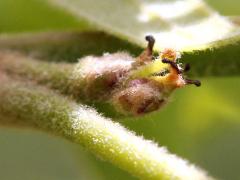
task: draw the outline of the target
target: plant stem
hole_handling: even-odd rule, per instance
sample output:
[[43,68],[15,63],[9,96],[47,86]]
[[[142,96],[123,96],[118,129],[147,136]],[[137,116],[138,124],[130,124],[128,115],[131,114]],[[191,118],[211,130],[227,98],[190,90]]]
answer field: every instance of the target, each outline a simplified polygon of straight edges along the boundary
[[47,131],[52,134],[56,134],[64,137],[74,142],[82,145],[102,159],[106,160],[127,171],[133,175],[142,179],[193,179],[195,180],[210,179],[204,171],[190,164],[186,161],[170,153],[164,147],[159,147],[154,143],[137,136],[117,123],[113,122],[109,119],[103,117],[94,110],[86,106],[78,105],[70,100],[54,93],[44,88],[28,83],[14,81],[4,78],[0,73],[0,115],[9,117],[15,121],[7,122],[0,118],[0,124],[12,123],[15,125],[19,123],[28,126]]
[[7,73],[12,76],[32,81],[42,85],[46,85],[51,88],[66,93],[68,90],[69,85],[68,87],[69,76],[70,76],[73,69],[73,65],[65,63],[55,63],[43,62],[37,61],[29,57],[27,57],[18,53],[10,52],[0,52],[0,70]]

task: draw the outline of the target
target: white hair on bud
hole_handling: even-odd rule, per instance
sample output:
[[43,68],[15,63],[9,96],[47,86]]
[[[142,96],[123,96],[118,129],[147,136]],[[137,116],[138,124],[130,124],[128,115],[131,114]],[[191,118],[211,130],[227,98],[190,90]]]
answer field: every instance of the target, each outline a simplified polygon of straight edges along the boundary
[[79,60],[79,62],[74,70],[73,74],[75,78],[83,78],[90,74],[95,74],[100,75],[107,71],[117,72],[119,69],[124,69],[128,70],[131,68],[132,64],[134,61],[132,57],[129,54],[125,53],[113,53],[115,54],[104,53],[103,56],[99,57],[93,56],[88,56]]

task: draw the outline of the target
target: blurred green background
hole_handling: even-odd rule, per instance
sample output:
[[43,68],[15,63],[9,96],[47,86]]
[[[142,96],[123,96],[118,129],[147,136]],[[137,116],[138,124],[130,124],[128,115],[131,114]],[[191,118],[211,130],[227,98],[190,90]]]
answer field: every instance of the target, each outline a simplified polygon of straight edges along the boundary
[[[151,118],[148,116],[139,118],[133,121],[126,120],[121,123],[138,134],[153,140],[166,147],[172,152],[177,154],[204,168],[214,176],[223,179],[240,179],[239,171],[240,163],[240,93],[240,77],[200,77],[203,85],[201,88],[189,87],[177,91],[171,99],[169,105],[159,112],[151,114]],[[27,129],[23,130],[0,128],[0,179],[13,180],[39,180],[37,179],[56,180],[98,179],[102,180],[119,179],[135,179],[126,173],[106,162],[102,162],[80,147],[62,139],[39,132]],[[38,32],[42,31],[63,30],[69,30],[73,29],[84,30],[91,28],[86,22],[77,20],[72,16],[60,10],[53,8],[39,0],[0,0],[0,33]],[[224,15],[240,15],[240,1],[234,0],[206,0],[210,5]]]

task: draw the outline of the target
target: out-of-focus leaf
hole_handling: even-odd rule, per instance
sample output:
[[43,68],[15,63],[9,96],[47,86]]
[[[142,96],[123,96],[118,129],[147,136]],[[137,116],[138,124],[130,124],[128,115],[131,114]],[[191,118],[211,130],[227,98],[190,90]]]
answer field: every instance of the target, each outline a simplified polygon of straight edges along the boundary
[[214,41],[214,45],[218,45],[218,40],[222,40],[233,36],[239,36],[239,28],[226,18],[225,18],[209,7],[201,0],[154,0],[150,1],[144,0],[128,0],[120,1],[106,0],[102,1],[86,0],[45,0],[51,4],[59,6],[78,17],[81,19],[85,19],[102,29],[113,34],[123,37],[132,42],[139,44],[143,46],[145,44],[144,39],[145,35],[152,34],[156,39],[156,46],[158,50],[167,47],[173,47],[182,51],[186,51],[210,48]]
[[78,21],[75,17],[70,15],[70,14],[50,6],[46,3],[40,0],[0,0],[0,33],[13,33],[26,32],[47,31],[55,29],[60,29],[64,30],[69,29],[88,29],[89,27],[88,23],[84,21]]
[[[239,26],[240,26],[240,16],[230,16],[229,19],[235,24]],[[240,9],[240,8],[239,7],[239,9]]]
[[213,0],[205,0],[211,7],[218,11],[222,14],[228,16],[233,16],[240,15],[240,1],[234,0],[223,0],[219,1]]
[[77,62],[77,60],[83,56],[95,54],[96,55],[101,55],[107,52],[112,53],[118,51],[127,51],[132,53],[136,55],[141,52],[141,48],[112,36],[108,35],[105,33],[98,31],[90,31],[88,32],[59,32],[37,33],[28,33],[17,35],[9,35],[5,34],[0,36],[0,49],[4,50],[16,50],[27,54],[36,58],[51,61],[58,61]]
[[[77,145],[70,143],[65,140],[43,133],[39,132],[35,130],[25,130],[9,129],[1,127],[0,132],[0,144],[1,148],[0,159],[0,178],[8,180],[39,180],[43,179],[54,180],[64,180],[69,179],[73,180],[82,179],[93,179],[106,180],[105,176],[99,169],[96,165],[96,160],[90,158],[90,153],[86,152],[84,149]],[[74,152],[78,152],[78,157],[72,154]]]
[[[102,32],[96,31],[90,32],[55,32],[35,34],[7,35],[0,36],[0,50],[16,50],[38,59],[53,61],[58,61],[76,62],[80,58],[87,55],[101,55],[107,52],[111,53],[119,51],[127,51],[136,56],[139,55],[142,49],[135,45],[126,42],[120,39]],[[239,75],[240,71],[240,61],[235,60],[239,57],[240,46],[230,43],[226,46],[226,40],[218,41],[219,47],[221,43],[224,48],[218,47],[210,49],[196,51],[192,52],[184,53],[181,60],[184,63],[190,63],[192,66],[191,74],[197,76],[199,75],[204,76],[208,76],[212,75],[217,76],[222,76]],[[229,37],[228,42],[235,41]]]

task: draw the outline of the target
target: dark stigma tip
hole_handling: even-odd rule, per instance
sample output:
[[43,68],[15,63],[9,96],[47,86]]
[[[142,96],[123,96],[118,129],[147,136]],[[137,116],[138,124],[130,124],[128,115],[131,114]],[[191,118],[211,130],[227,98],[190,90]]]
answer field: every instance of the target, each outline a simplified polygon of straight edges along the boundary
[[201,85],[201,82],[199,80],[195,80],[195,83],[194,84],[198,87],[202,86]]
[[152,35],[148,35],[144,38],[150,43],[154,43],[155,41],[154,37]]
[[193,84],[198,87],[202,86],[201,85],[201,82],[198,80],[185,79],[186,83],[189,84]]
[[186,64],[184,68],[184,72],[188,72],[190,69],[190,64]]

